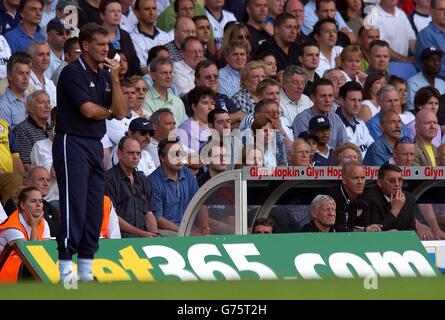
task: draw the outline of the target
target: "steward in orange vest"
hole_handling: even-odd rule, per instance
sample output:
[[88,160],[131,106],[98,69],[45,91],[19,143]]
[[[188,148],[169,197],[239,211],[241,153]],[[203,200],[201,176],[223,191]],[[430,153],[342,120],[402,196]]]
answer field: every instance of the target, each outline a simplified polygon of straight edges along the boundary
[[109,238],[108,231],[108,227],[112,205],[111,199],[107,196],[105,194],[104,198],[103,217],[101,228],[100,237],[103,238]]
[[[14,250],[10,252],[7,260],[3,266],[0,271],[0,282],[17,282],[20,269],[22,261]],[[16,229],[22,233],[27,241],[30,240],[30,236],[27,231],[25,227],[21,222],[19,218],[19,210],[15,210],[0,226],[0,230],[12,229]],[[44,229],[45,225],[45,220],[42,218],[38,226],[38,240],[43,240]]]

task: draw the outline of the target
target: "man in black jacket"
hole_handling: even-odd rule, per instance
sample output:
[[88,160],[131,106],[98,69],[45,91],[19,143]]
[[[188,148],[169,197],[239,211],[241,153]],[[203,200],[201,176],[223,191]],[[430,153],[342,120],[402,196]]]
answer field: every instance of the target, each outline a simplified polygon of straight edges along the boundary
[[336,218],[335,227],[337,231],[381,231],[382,224],[371,224],[371,214],[368,202],[365,196],[364,191],[366,180],[365,168],[359,161],[352,161],[351,162],[345,163],[342,168],[342,181],[339,186],[327,190],[326,194],[331,196],[336,201]]
[[385,164],[380,167],[378,174],[377,186],[367,192],[367,198],[369,202],[371,215],[371,223],[382,224],[382,231],[393,230],[416,230],[415,215],[415,199],[411,193],[402,191],[403,178],[401,169],[397,165],[391,164]]

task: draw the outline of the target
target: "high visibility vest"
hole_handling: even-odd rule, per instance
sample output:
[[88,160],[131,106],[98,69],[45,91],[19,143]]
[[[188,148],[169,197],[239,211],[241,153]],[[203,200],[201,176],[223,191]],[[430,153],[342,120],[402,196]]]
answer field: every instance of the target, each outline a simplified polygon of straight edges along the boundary
[[[18,278],[19,271],[22,264],[22,260],[20,258],[14,250],[12,250],[9,255],[6,262],[3,266],[0,271],[0,282],[17,282]],[[15,210],[0,226],[0,230],[11,229],[16,229],[23,233],[25,240],[30,240],[30,236],[27,231],[24,225],[20,222],[19,215],[19,211]],[[45,222],[42,218],[38,227],[38,240],[42,240],[43,238]]]
[[112,203],[110,197],[109,197],[105,195],[104,198],[103,220],[102,222],[100,236],[103,238],[108,238],[108,227],[110,216],[111,211],[112,207]]

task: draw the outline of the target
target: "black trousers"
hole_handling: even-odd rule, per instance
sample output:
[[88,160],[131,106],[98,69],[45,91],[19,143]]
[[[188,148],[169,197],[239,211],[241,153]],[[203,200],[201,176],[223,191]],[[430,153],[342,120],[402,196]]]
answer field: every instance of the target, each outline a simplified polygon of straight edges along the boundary
[[97,140],[57,133],[53,142],[53,163],[57,178],[60,202],[61,220],[57,237],[59,259],[70,260],[73,254],[78,254],[78,258],[92,259],[98,248],[98,243],[103,214],[104,183],[103,152],[102,143]]

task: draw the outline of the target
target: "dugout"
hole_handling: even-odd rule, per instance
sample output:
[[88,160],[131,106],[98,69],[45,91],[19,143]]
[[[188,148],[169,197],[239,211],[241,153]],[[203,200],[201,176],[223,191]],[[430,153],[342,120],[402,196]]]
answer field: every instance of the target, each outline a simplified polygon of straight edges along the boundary
[[[217,232],[212,234],[226,235],[231,234],[247,234],[256,218],[282,215],[282,212],[289,212],[290,207],[294,208],[300,206],[301,212],[292,212],[302,219],[301,223],[304,224],[304,208],[308,206],[315,196],[323,193],[325,189],[337,185],[341,178],[341,167],[282,167],[268,168],[246,167],[242,170],[234,170],[225,172],[211,179],[201,187],[192,199],[185,212],[180,227],[179,236],[186,236],[191,234],[194,225],[198,222],[197,217],[201,207],[204,203],[209,211],[209,216],[216,225]],[[445,204],[444,190],[445,186],[445,167],[401,167],[404,178],[404,190],[411,192],[414,196],[417,203]],[[366,167],[367,181],[366,188],[373,186],[377,178],[378,167]]]

